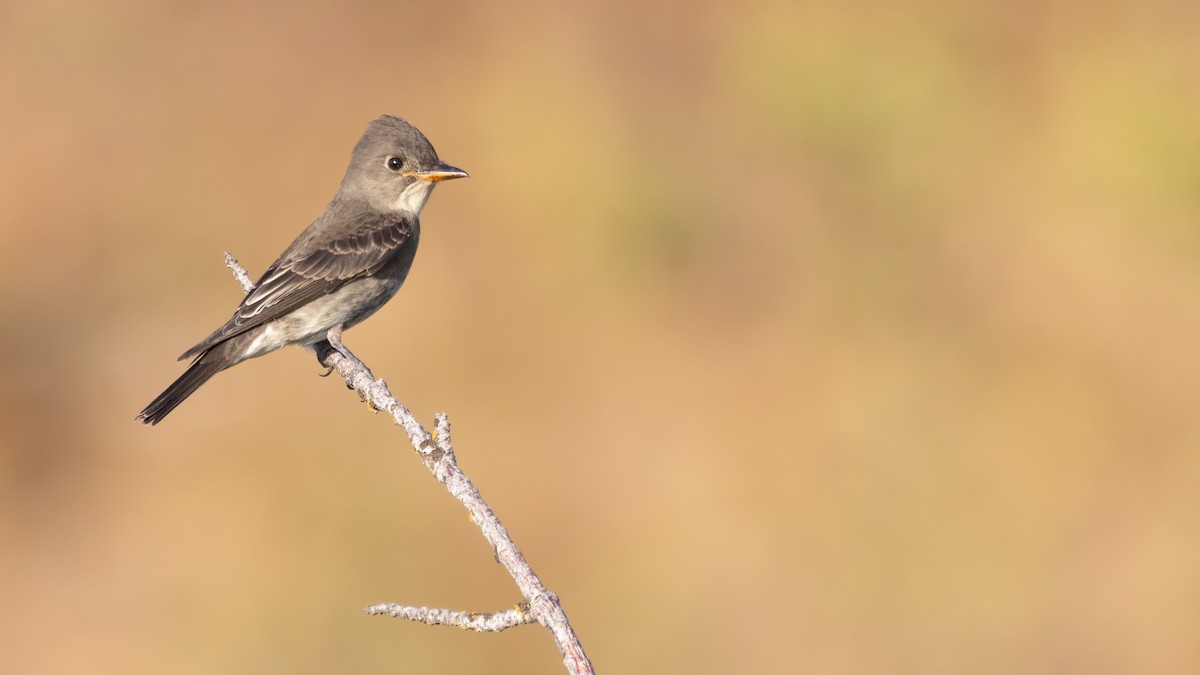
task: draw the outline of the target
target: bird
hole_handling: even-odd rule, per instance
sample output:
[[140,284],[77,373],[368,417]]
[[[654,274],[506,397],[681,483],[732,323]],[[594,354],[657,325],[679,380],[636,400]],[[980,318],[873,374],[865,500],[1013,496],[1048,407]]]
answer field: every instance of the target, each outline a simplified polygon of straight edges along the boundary
[[414,261],[420,234],[420,214],[437,182],[467,177],[467,172],[442,162],[430,142],[418,129],[398,116],[384,115],[372,120],[353,150],[343,181],[325,209],[271,264],[226,323],[182,354],[178,360],[193,359],[187,370],[135,417],[147,425],[156,425],[214,375],[251,358],[259,357],[290,345],[317,345],[326,340],[330,347],[348,356],[341,333],[367,319],[398,292]]

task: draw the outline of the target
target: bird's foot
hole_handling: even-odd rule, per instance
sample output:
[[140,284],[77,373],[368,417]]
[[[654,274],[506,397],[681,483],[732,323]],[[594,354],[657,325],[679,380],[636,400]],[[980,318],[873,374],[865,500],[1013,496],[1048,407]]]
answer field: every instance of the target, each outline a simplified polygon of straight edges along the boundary
[[326,339],[312,344],[318,360],[320,364],[329,370],[321,376],[328,376],[333,369],[327,362],[330,356],[335,352],[340,354],[348,359],[357,360],[341,341],[342,329],[340,325],[328,330]]
[[349,359],[355,358],[352,353],[348,350],[342,342],[342,327],[340,324],[330,329],[327,333],[326,342],[345,357]]
[[351,363],[365,369],[368,375],[374,380],[374,376],[366,366],[341,342],[342,327],[339,325],[329,330],[325,339],[313,344],[319,363],[328,370],[322,376],[328,376],[333,370],[332,365],[328,362],[330,357],[336,353],[342,355]]
[[332,372],[334,368],[326,362],[333,353],[341,353],[336,349],[326,340],[322,340],[312,344],[318,363],[326,369],[325,373],[321,374],[322,377],[326,377]]

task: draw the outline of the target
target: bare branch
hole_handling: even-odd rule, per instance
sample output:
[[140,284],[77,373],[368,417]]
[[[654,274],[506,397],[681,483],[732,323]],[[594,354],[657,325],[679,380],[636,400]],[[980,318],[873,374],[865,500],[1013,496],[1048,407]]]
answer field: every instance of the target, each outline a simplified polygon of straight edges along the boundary
[[[427,468],[469,512],[471,518],[495,552],[496,558],[512,576],[525,600],[517,608],[496,613],[476,614],[390,604],[375,605],[365,608],[370,615],[385,614],[433,625],[454,625],[479,631],[500,630],[526,623],[539,623],[550,631],[569,672],[575,675],[587,675],[595,672],[556,595],[544,586],[491,508],[457,464],[451,440],[450,424],[446,413],[435,414],[436,438],[427,431],[405,406],[394,397],[382,379],[375,379],[368,367],[353,354],[340,352],[325,345],[326,349],[317,348],[318,359],[344,378],[348,387],[354,390],[376,410],[389,413],[397,425],[404,429],[412,445]],[[226,263],[247,294],[254,286],[245,271],[231,254],[225,253]]]

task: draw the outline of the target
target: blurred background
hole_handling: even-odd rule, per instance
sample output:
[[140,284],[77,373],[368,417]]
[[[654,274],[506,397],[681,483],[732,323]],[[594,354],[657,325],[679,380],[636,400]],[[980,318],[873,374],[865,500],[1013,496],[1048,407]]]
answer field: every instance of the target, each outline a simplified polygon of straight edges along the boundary
[[550,636],[534,627],[485,636],[364,616],[362,606],[384,600],[487,612],[520,599],[465,513],[422,468],[403,435],[295,348],[222,373],[157,428],[142,428],[133,416],[184,369],[174,358],[227,319],[241,296],[221,257],[229,249],[256,277],[330,199],[366,122],[385,111],[410,119],[470,180],[441,185],[425,211],[421,251],[404,291],[346,341],[423,421],[449,411],[461,461],[565,607],[599,671],[611,673],[1200,673],[1200,73],[1200,5],[1181,2],[916,2],[292,3],[11,0],[0,6],[0,354],[0,671],[7,673],[562,672]]

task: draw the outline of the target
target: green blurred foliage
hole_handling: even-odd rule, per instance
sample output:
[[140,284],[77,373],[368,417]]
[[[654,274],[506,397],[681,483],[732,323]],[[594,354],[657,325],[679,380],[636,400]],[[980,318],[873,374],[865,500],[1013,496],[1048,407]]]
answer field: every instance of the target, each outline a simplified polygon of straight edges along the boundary
[[1200,11],[1188,3],[734,3],[187,3],[16,1],[0,6],[0,309],[9,320],[0,338],[0,672],[142,673],[416,671],[560,672],[551,641],[533,627],[485,637],[364,617],[359,608],[381,600],[488,611],[516,603],[515,591],[459,508],[427,476],[396,429],[369,414],[298,349],[246,364],[216,378],[160,427],[143,429],[132,416],[182,369],[172,358],[227,318],[239,295],[220,258],[226,248],[257,273],[323,208],[366,121],[385,111],[407,117],[473,178],[439,187],[425,213],[422,250],[405,290],[347,341],[421,418],[449,411],[461,460],[563,603],[602,672],[1196,673],[1200,616],[1200,416],[1200,53],[1195,38]]

